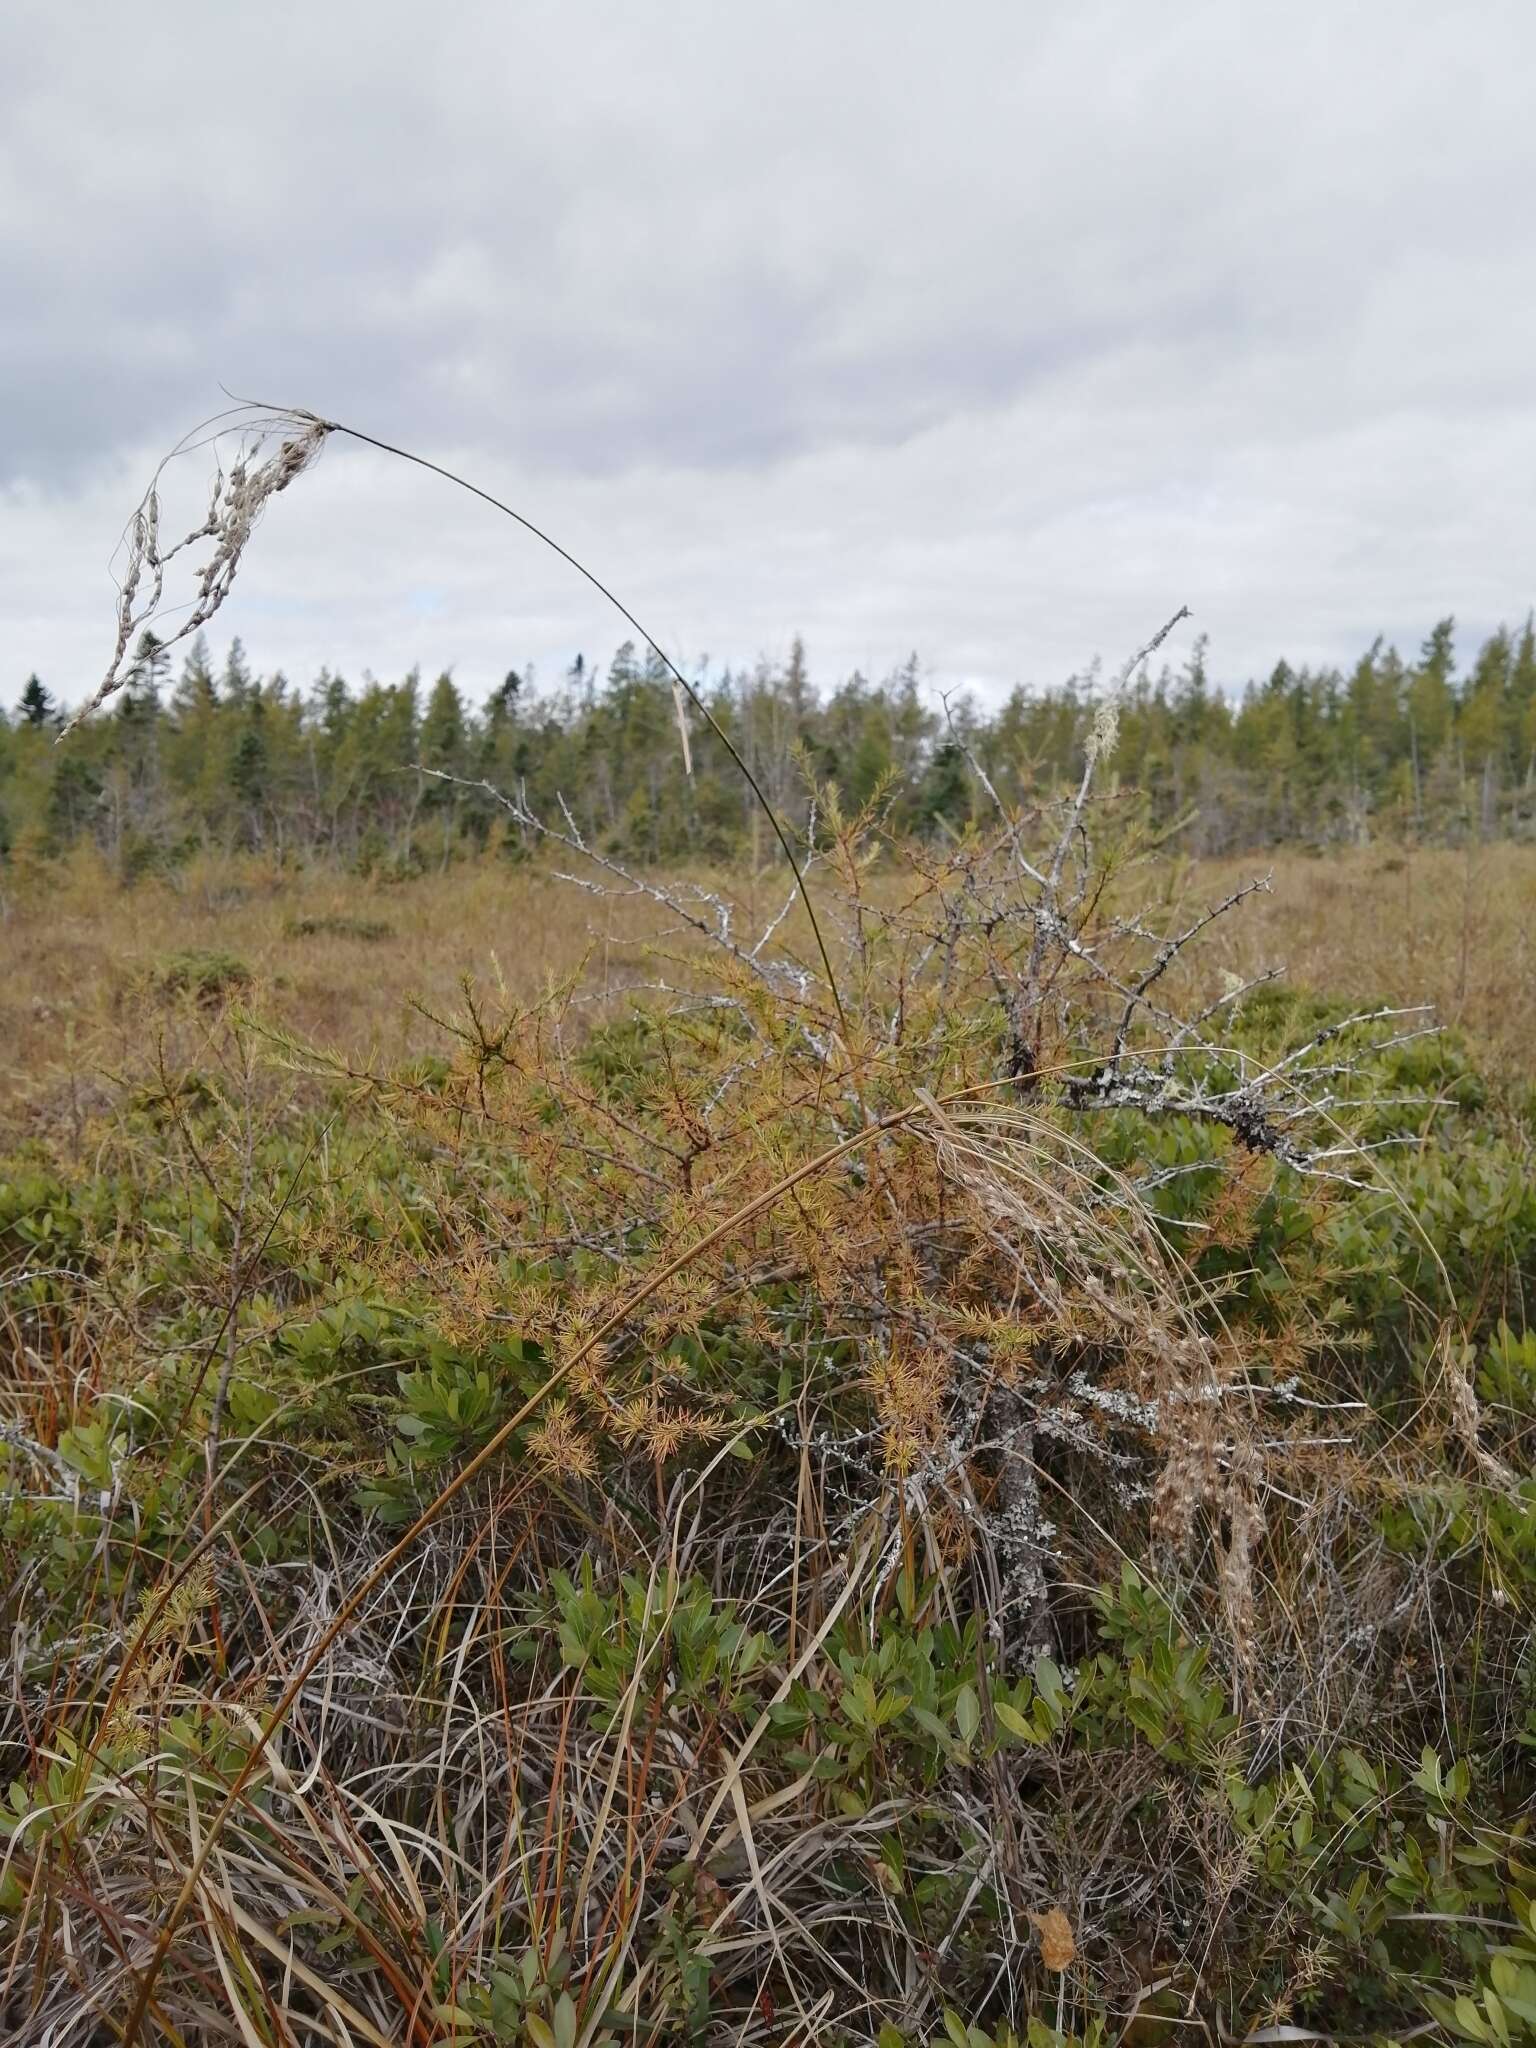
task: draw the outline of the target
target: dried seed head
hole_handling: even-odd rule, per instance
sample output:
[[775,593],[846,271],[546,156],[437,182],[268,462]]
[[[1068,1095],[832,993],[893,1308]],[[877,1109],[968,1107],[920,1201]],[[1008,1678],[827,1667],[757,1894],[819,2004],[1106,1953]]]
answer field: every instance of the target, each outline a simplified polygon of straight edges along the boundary
[[[61,729],[61,738],[126,684],[129,642],[160,613],[165,597],[166,569],[175,557],[204,539],[212,543],[176,629],[160,643],[165,648],[196,633],[215,615],[229,593],[246,546],[267,503],[312,465],[335,425],[310,413],[242,407],[186,437],[159,465],[124,534],[125,557],[119,587],[116,645],[104,677],[94,694]],[[162,545],[160,485],[171,461],[210,444],[215,450],[215,473],[207,512],[202,522],[169,547]],[[226,474],[217,456],[218,440],[232,433],[238,441],[236,460]],[[276,438],[277,444],[268,455],[262,452]]]

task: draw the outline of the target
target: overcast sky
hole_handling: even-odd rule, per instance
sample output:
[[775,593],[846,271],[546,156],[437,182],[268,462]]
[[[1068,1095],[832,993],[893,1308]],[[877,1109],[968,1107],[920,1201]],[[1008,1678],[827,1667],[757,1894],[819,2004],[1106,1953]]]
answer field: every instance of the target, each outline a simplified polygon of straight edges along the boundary
[[[679,658],[748,662],[803,633],[817,677],[887,669],[915,648],[934,679],[1043,684],[1127,652],[1186,601],[1224,679],[1294,658],[1348,660],[1380,630],[1408,645],[1451,610],[1470,637],[1536,600],[1536,5],[1496,0],[1210,0],[622,0],[305,0],[299,5],[5,0],[0,35],[0,698],[36,669],[65,698],[95,684],[111,647],[111,547],[159,452],[234,391],[310,407],[463,468],[582,552]],[[472,501],[422,474],[339,445],[270,512],[221,620],[268,670],[453,668],[477,696],[511,667],[607,656],[624,631],[564,567]]]

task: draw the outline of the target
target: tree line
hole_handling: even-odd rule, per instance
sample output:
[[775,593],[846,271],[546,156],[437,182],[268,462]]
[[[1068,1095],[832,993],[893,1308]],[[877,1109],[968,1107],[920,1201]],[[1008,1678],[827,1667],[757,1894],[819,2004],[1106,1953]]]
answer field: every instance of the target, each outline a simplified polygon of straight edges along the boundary
[[[674,688],[660,660],[626,643],[600,671],[578,656],[552,687],[511,672],[483,706],[471,707],[450,673],[356,684],[324,669],[307,689],[253,670],[238,639],[218,666],[200,637],[174,675],[168,653],[146,633],[116,708],[57,741],[63,714],[35,674],[0,723],[0,856],[50,859],[90,840],[127,880],[209,849],[405,873],[491,847],[516,854],[522,831],[490,791],[517,789],[532,812],[570,822],[590,844],[634,861],[768,860],[773,839],[738,771],[690,710],[692,774],[684,774]],[[1392,840],[1445,841],[1536,833],[1536,628],[1499,629],[1459,668],[1453,619],[1438,622],[1411,662],[1378,639],[1348,671],[1280,663],[1238,692],[1212,682],[1202,639],[1182,666],[1139,675],[1118,701],[1113,768],[1119,791],[1137,792],[1152,825],[1195,854]],[[1096,720],[1102,740],[1108,707],[1096,673],[1048,690],[1016,689],[992,711],[967,698],[940,707],[923,688],[916,658],[877,682],[856,673],[830,690],[816,687],[798,638],[786,661],[702,677],[696,687],[780,814],[803,830],[820,789],[833,784],[844,811],[877,805],[894,833],[957,837],[992,809],[981,776],[1009,806],[1047,801],[1079,777]]]

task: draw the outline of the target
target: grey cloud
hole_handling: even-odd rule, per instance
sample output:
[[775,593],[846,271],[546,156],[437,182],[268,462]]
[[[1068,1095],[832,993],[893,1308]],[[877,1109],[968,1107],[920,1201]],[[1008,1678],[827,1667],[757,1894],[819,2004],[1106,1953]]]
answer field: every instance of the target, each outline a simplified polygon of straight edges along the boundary
[[[802,624],[841,651],[854,613],[974,674],[1005,679],[1021,633],[1043,664],[1081,659],[1175,571],[1178,597],[1215,593],[1245,656],[1307,596],[1284,644],[1339,634],[1414,623],[1437,576],[1464,609],[1528,601],[1528,534],[1489,526],[1501,471],[1530,447],[1529,365],[1536,347],[1528,197],[1536,162],[1526,102],[1536,15],[1496,0],[1455,11],[1180,1],[1180,5],[815,0],[482,4],[430,11],[396,0],[225,9],[161,0],[140,11],[15,0],[0,26],[1,480],[0,613],[26,667],[76,645],[77,524],[125,455],[168,441],[219,403],[218,383],[321,409],[519,480],[620,551],[723,656]],[[289,607],[312,641],[351,640],[349,541],[301,522],[319,588]],[[487,649],[501,632],[493,598],[422,561],[415,582],[451,591],[464,644]],[[26,546],[43,504],[71,566],[40,615]],[[988,586],[1005,559],[1055,579],[1055,606]],[[554,643],[584,615],[544,581],[529,605]],[[720,594],[753,589],[767,559],[783,581],[730,620]],[[809,560],[767,523],[826,535]]]

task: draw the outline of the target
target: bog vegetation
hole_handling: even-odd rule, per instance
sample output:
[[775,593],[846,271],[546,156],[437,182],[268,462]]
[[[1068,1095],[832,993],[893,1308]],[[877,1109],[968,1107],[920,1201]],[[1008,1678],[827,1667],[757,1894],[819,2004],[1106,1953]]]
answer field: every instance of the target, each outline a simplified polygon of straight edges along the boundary
[[[701,816],[710,788],[731,791],[730,863],[587,810],[595,751],[505,779],[410,774],[390,856],[345,879],[289,836],[238,857],[133,860],[101,829],[11,863],[5,1156],[0,1175],[5,1693],[0,1711],[0,2015],[15,2042],[549,2044],[1014,2044],[1442,2038],[1501,2048],[1536,2037],[1536,1479],[1536,1189],[1530,1059],[1508,1009],[1532,978],[1530,852],[1511,846],[1354,855],[1363,943],[1326,953],[1299,859],[1279,879],[1191,864],[1123,752],[1137,701],[1107,692],[1051,767],[961,727],[942,744],[957,797],[921,830],[907,780],[846,787],[803,750],[775,812],[806,879],[751,849],[737,794],[697,731],[685,777],[669,688],[650,817]],[[1310,950],[1289,979],[1264,957],[1288,920]],[[158,776],[171,788],[171,714],[153,714]]]

